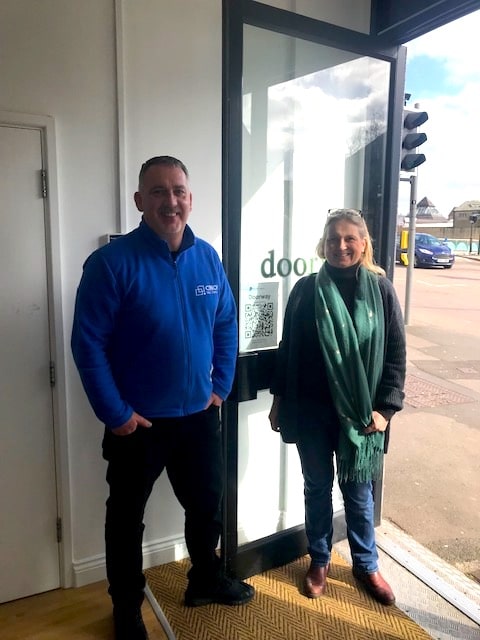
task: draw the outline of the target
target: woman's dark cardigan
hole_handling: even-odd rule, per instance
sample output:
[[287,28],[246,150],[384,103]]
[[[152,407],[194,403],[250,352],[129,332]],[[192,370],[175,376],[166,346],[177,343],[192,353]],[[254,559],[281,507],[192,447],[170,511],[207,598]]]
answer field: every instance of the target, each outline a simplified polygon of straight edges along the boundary
[[[299,401],[298,384],[300,368],[300,344],[302,327],[301,316],[311,308],[315,293],[315,273],[299,280],[291,291],[285,314],[282,340],[279,346],[275,370],[270,390],[272,394],[281,397],[279,412],[279,423],[282,439],[286,442],[296,442],[298,438],[298,425]],[[404,390],[406,367],[406,347],[404,325],[401,309],[392,283],[385,277],[379,276],[379,285],[385,313],[385,347],[383,372],[373,407],[389,420],[395,413],[403,408]],[[388,441],[388,428],[385,443],[385,451]]]

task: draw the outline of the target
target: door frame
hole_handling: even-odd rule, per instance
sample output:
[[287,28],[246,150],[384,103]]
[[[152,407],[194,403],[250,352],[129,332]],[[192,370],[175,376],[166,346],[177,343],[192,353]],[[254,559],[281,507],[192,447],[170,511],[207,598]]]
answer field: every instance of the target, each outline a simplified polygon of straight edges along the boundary
[[47,196],[44,201],[45,215],[45,233],[47,292],[49,331],[51,357],[55,367],[55,384],[52,388],[52,401],[54,450],[57,500],[57,518],[61,519],[62,536],[59,545],[59,581],[61,587],[66,588],[73,585],[73,571],[70,492],[67,429],[66,380],[62,301],[61,264],[58,195],[55,123],[53,117],[48,116],[5,111],[0,111],[0,125],[16,128],[34,129],[40,131],[41,141],[42,164],[46,173]]
[[[400,131],[404,100],[406,48],[397,46],[389,46],[376,37],[336,26],[249,0],[223,0],[223,91],[222,166],[222,241],[223,263],[238,305],[240,297],[240,270],[242,163],[242,101],[243,29],[246,24],[324,45],[382,59],[390,63],[391,68],[389,92],[388,123],[386,138],[386,159],[384,185],[384,215],[375,221],[374,235],[377,239],[376,254],[378,262],[384,267],[389,278],[393,278],[395,229],[399,179],[400,137],[394,133]],[[243,370],[249,368],[251,362],[257,360],[260,369],[255,372],[257,378],[267,381],[277,349],[262,351],[261,358],[239,359],[237,363],[237,378],[233,394],[223,407],[222,416],[226,473],[225,478],[224,514],[222,542],[222,562],[227,571],[244,578],[290,561],[306,552],[306,539],[303,525],[242,546],[239,551],[237,529],[238,483],[238,400],[245,399],[241,385],[245,382],[247,394],[251,385]],[[345,526],[342,517],[335,520],[335,539],[345,538]],[[375,502],[375,525],[381,524],[381,499]],[[383,496],[383,479],[374,484],[375,495]],[[268,388],[268,383],[261,382],[256,389]]]

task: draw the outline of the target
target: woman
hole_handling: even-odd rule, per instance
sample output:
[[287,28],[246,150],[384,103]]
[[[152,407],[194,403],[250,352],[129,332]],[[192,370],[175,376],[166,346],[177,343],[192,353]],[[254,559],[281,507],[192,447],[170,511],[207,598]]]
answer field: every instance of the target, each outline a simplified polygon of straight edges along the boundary
[[385,605],[393,604],[395,599],[392,589],[379,573],[374,528],[373,482],[381,473],[387,426],[395,412],[402,409],[406,362],[405,337],[402,313],[393,287],[382,269],[374,263],[372,242],[364,220],[358,211],[341,208],[330,213],[316,253],[326,260],[318,273],[303,278],[294,286],[288,301],[276,368],[271,388],[274,398],[269,417],[272,429],[280,432],[284,441],[297,443],[304,480],[306,532],[311,563],[304,582],[304,594],[314,599],[324,594],[331,555],[333,527],[332,489],[334,477],[334,452],[338,478],[344,501],[346,522],[354,575],[376,600]]

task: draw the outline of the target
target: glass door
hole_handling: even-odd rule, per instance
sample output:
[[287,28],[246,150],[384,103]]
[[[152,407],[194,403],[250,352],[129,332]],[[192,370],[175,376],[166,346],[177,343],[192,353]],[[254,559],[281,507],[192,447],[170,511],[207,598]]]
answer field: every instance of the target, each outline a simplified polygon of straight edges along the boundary
[[[241,183],[239,191],[239,224],[235,224],[230,210],[227,245],[227,272],[234,258],[239,262],[230,271],[239,305],[239,355],[236,386],[224,415],[228,472],[223,554],[228,568],[244,577],[290,561],[307,551],[304,530],[303,482],[296,446],[283,444],[278,434],[271,431],[268,418],[272,397],[268,390],[271,370],[281,334],[284,312],[289,293],[298,279],[318,270],[320,261],[315,252],[329,209],[345,207],[361,209],[374,236],[380,236],[385,211],[387,134],[391,80],[391,60],[362,55],[248,24],[243,25],[243,50],[241,107]],[[344,537],[343,508],[340,491],[335,485],[334,496],[337,538]]]

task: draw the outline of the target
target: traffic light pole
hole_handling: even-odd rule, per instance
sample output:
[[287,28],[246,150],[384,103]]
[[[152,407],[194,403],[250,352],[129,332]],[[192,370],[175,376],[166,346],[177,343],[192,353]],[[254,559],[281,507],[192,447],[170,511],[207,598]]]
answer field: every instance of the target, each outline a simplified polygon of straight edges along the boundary
[[416,222],[417,187],[417,175],[413,174],[408,178],[400,178],[400,180],[409,181],[410,185],[410,199],[409,222],[409,230],[407,255],[408,261],[406,279],[404,318],[404,324],[408,326],[410,315],[410,302],[415,256],[415,244]]
[[[480,215],[480,211],[477,211],[473,213],[469,216],[471,226],[470,229],[470,242],[469,251],[470,255],[472,253],[473,245],[473,230],[478,220]],[[477,254],[480,255],[480,231],[479,233],[479,240],[477,246]]]
[[[408,178],[400,178],[401,181],[408,181],[410,185],[410,201],[409,224],[407,255],[407,269],[404,314],[404,323],[408,326],[410,315],[410,302],[415,256],[416,211],[417,199],[417,167],[426,161],[425,155],[417,152],[417,148],[427,140],[426,134],[416,130],[428,120],[428,112],[418,110],[420,106],[417,102],[414,109],[403,109],[402,152],[400,166],[400,171],[415,172]],[[410,94],[405,94],[406,102],[410,98]]]

